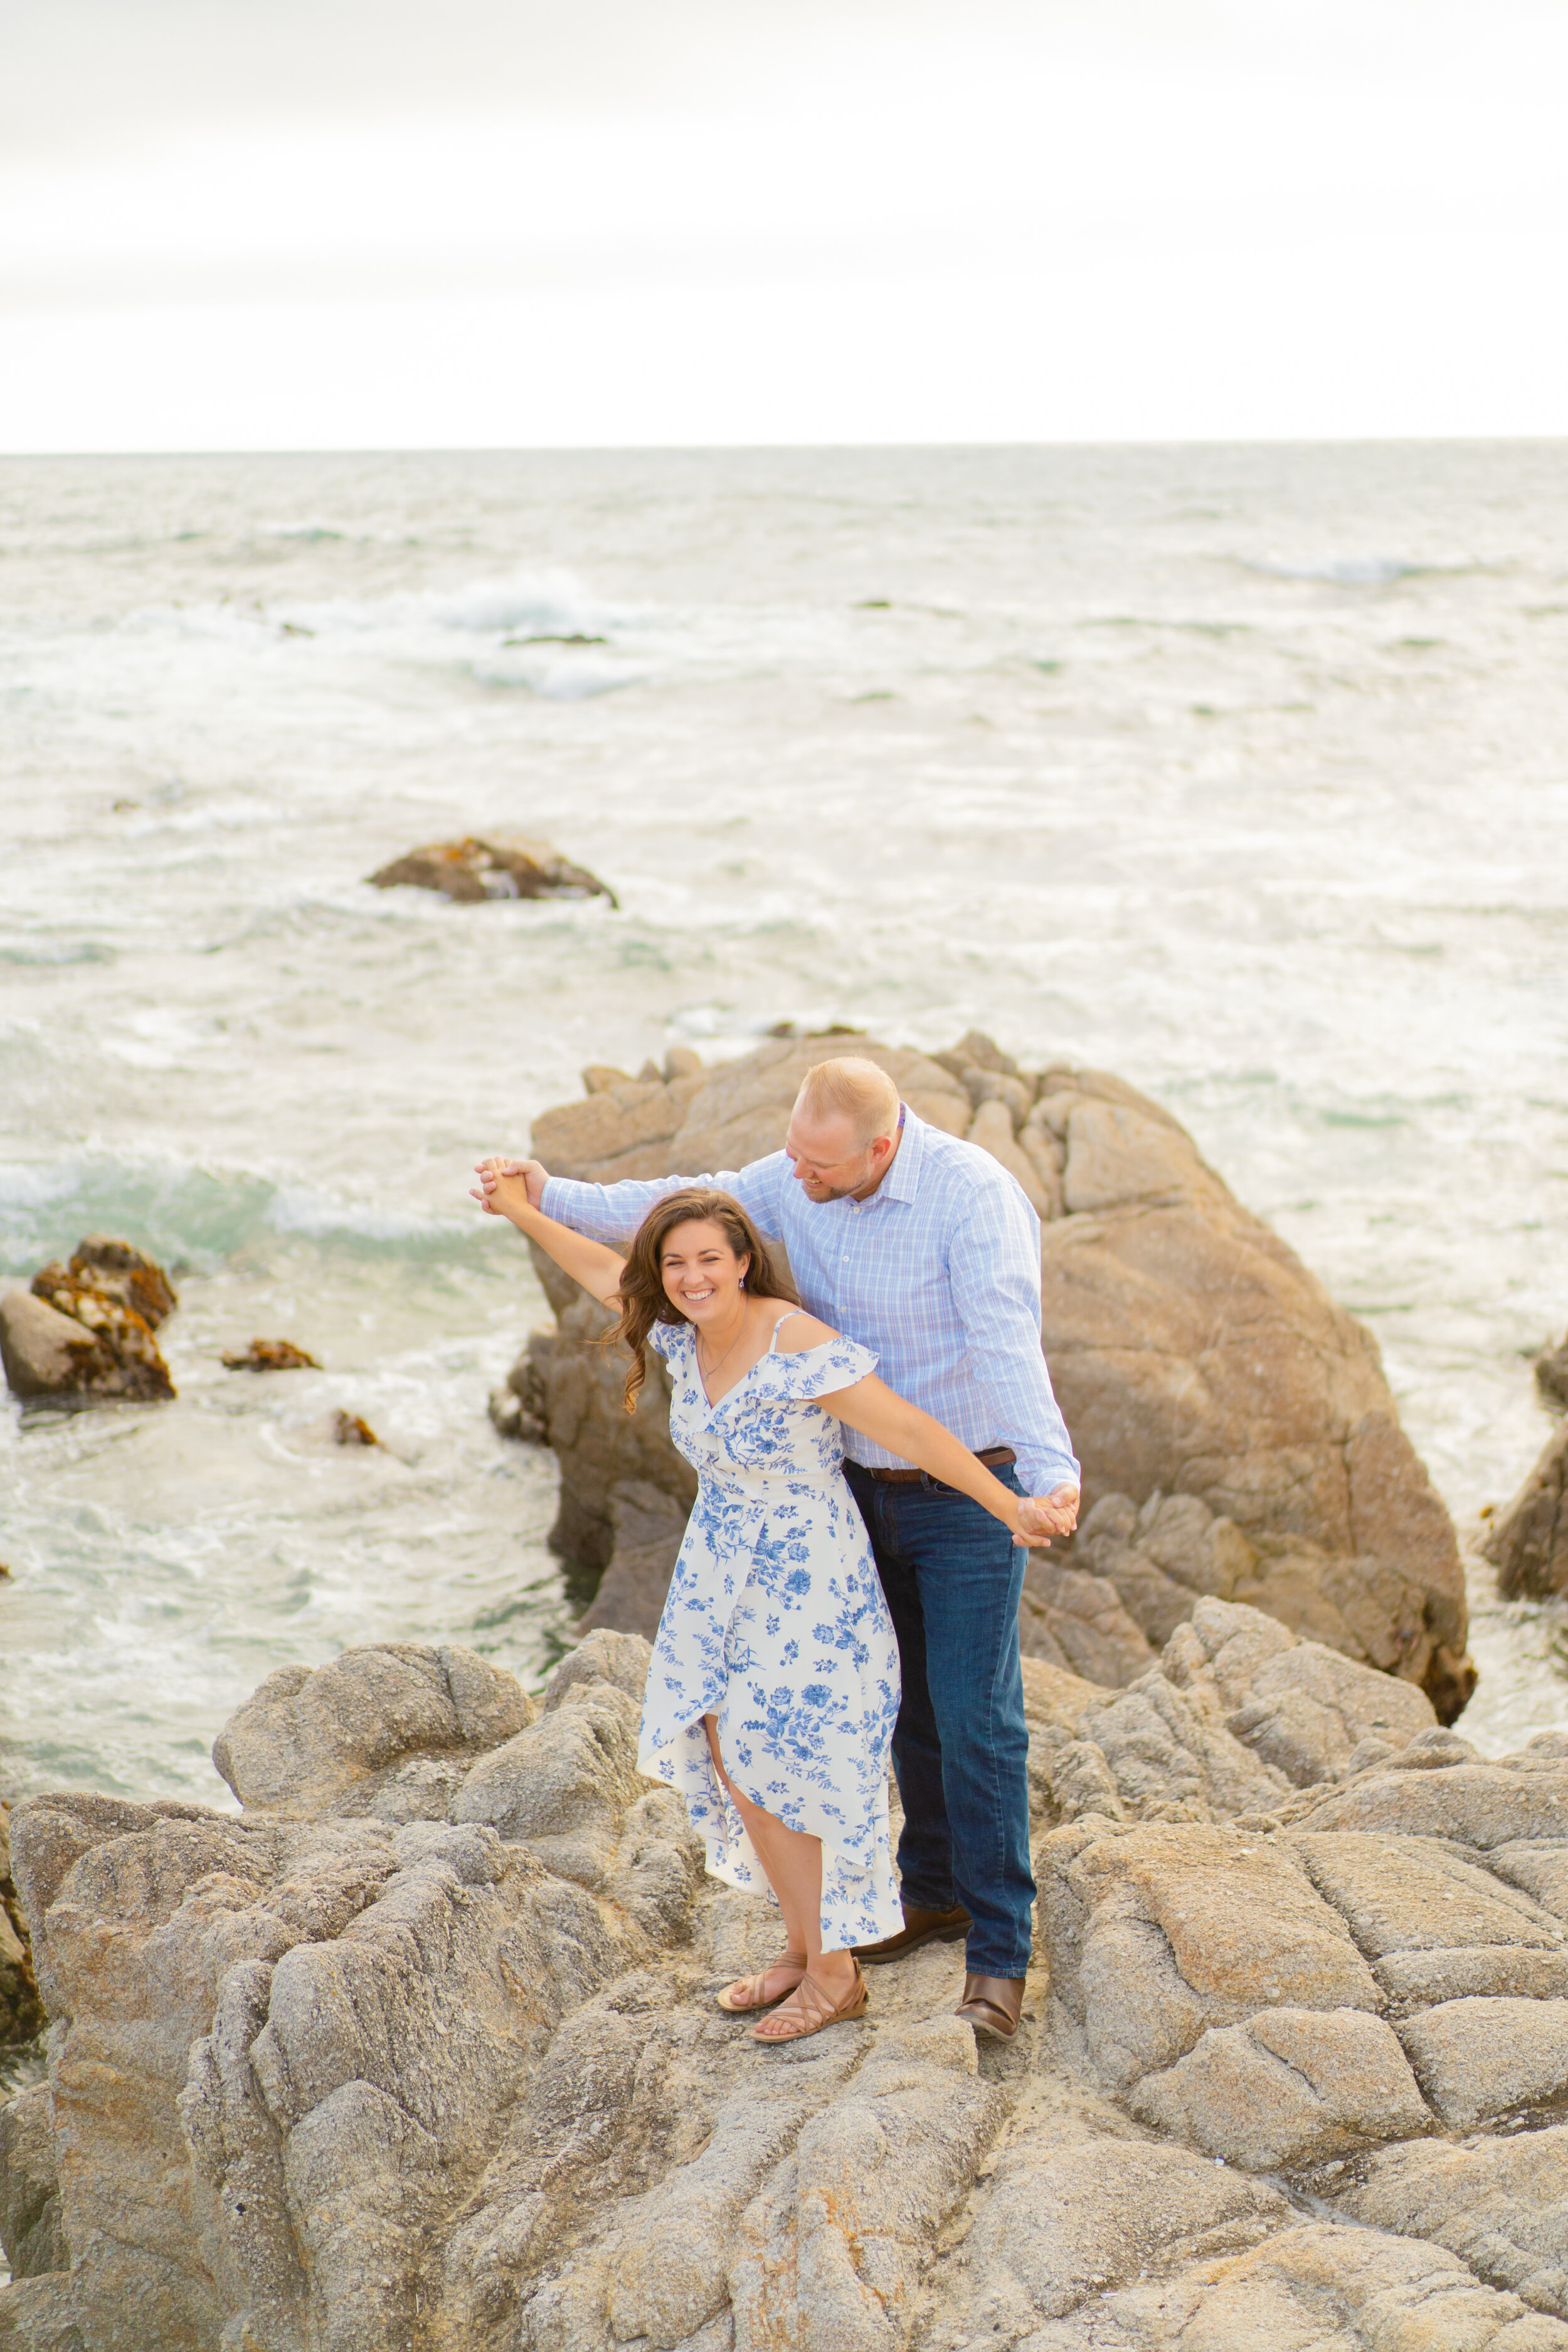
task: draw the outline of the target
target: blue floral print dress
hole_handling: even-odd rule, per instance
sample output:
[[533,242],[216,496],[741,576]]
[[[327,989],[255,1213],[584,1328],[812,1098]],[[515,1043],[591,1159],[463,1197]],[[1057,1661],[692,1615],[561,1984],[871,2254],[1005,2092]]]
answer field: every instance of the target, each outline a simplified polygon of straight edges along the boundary
[[884,1937],[903,1926],[889,1847],[887,1773],[900,1692],[897,1644],[860,1513],[844,1477],[841,1424],[812,1401],[850,1386],[875,1370],[877,1357],[842,1336],[799,1352],[778,1353],[778,1326],[767,1354],[714,1405],[709,1402],[697,1363],[692,1326],[655,1324],[649,1341],[668,1362],[672,1384],[671,1434],[701,1482],[658,1630],[642,1722],[638,1763],[644,1774],[679,1789],[705,1845],[710,1874],[745,1890],[771,1892],[760,1860],[712,1766],[701,1717],[712,1712],[730,1778],[758,1807],[823,1841],[822,1941],[830,1949]]

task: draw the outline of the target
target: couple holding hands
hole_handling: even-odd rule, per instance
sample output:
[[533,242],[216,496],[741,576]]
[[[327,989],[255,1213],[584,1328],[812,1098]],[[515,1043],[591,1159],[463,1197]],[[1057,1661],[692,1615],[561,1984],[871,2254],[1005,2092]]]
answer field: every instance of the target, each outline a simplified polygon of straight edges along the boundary
[[[794,2041],[865,2011],[863,1963],[893,1960],[929,1940],[966,1938],[966,1984],[958,2012],[980,2032],[1010,2039],[1021,2012],[1034,1900],[1017,1616],[1026,1550],[1075,1527],[1079,1475],[1040,1349],[1039,1222],[1015,1180],[987,1153],[920,1120],[877,1064],[848,1057],[818,1064],[805,1078],[782,1150],[734,1174],[601,1186],[550,1177],[536,1161],[485,1160],[476,1198],[537,1242],[591,1294],[618,1312],[630,1411],[653,1346],[670,1370],[672,1436],[700,1480],[655,1643],[638,1747],[642,1771],[681,1790],[715,1876],[777,1897],[788,1948],[718,1995],[727,2012],[762,2011],[756,2039]],[[889,1748],[904,1812],[894,1881],[886,1786]]]

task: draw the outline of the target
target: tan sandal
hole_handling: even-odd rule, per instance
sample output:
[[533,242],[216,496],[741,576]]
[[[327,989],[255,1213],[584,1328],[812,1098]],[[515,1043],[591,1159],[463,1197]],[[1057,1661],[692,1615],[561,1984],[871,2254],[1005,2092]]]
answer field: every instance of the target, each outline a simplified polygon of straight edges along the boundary
[[[752,2038],[766,2043],[792,2042],[813,2035],[835,2022],[855,2021],[865,2012],[868,1991],[858,1960],[855,1961],[854,1983],[842,2000],[835,2003],[827,1990],[808,1973],[804,1974],[792,1997],[808,1995],[799,2012],[799,2024],[787,2017],[784,2004],[773,2011],[773,2015],[752,2029]],[[783,2019],[792,2026],[788,2032],[768,2031]]]
[[[756,1974],[735,1980],[722,1989],[716,1997],[716,2005],[727,2014],[741,2014],[771,2007],[795,1990],[805,1974],[805,1955],[787,1952],[766,1964],[763,1970]],[[768,1979],[775,1970],[785,1968],[799,1970],[795,1985],[785,1988],[781,1994],[765,1990]]]

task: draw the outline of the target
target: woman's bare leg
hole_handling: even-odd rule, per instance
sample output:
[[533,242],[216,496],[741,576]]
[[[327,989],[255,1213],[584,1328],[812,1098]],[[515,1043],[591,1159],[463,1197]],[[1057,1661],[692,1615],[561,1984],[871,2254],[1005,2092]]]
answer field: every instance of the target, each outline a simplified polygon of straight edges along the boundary
[[[779,1901],[791,1952],[805,1951],[806,1970],[820,1985],[839,1996],[848,1991],[857,1976],[853,1956],[844,1948],[824,1951],[821,1941],[822,1846],[817,1837],[791,1829],[752,1801],[729,1778],[720,1752],[714,1717],[703,1717],[715,1769],[731,1799]],[[785,2015],[793,2005],[786,2000],[775,2014]]]

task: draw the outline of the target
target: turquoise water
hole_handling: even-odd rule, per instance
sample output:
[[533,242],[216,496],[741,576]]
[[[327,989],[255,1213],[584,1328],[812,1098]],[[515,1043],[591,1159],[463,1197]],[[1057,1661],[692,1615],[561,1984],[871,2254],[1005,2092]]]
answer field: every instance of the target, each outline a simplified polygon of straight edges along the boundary
[[[184,1270],[167,1340],[177,1404],[67,1418],[0,1413],[0,1779],[15,1791],[58,1782],[214,1795],[206,1750],[224,1717],[272,1666],[367,1638],[466,1639],[537,1682],[573,1614],[548,1550],[552,1463],[494,1438],[483,1401],[544,1308],[514,1237],[473,1222],[466,1172],[479,1150],[515,1145],[587,1061],[742,1050],[775,1020],[847,1021],[928,1047],[980,1024],[1026,1059],[1074,1056],[1117,1069],[1172,1106],[1225,1175],[1377,1331],[1407,1423],[1463,1528],[1511,1493],[1547,1435],[1526,1353],[1568,1324],[1568,493],[1558,447],[1474,446],[67,461],[0,464],[0,1271],[22,1278],[94,1227],[126,1233]],[[607,878],[622,904],[458,906],[363,880],[413,844],[488,827],[540,833]],[[1482,1690],[1465,1727],[1491,1748],[1568,1717],[1554,1610],[1498,1610],[1477,1570]],[[224,1372],[217,1356],[259,1334],[297,1339],[327,1370],[266,1379]],[[337,1449],[325,1433],[336,1408],[363,1414],[384,1448]]]

